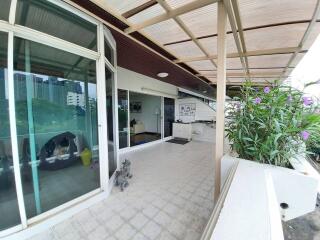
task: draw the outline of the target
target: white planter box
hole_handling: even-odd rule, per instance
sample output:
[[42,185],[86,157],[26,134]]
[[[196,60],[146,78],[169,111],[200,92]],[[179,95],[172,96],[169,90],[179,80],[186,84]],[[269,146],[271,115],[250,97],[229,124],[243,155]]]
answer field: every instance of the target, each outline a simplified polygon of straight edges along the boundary
[[[225,179],[232,162],[239,161],[238,166],[226,197],[217,222],[212,234],[211,239],[218,240],[271,240],[279,240],[283,239],[281,219],[287,220],[301,216],[314,210],[316,202],[318,181],[312,177],[301,174],[294,170],[258,163],[251,161],[225,156],[222,161],[222,183]],[[280,205],[282,202],[287,203],[290,207],[284,212],[281,210]]]

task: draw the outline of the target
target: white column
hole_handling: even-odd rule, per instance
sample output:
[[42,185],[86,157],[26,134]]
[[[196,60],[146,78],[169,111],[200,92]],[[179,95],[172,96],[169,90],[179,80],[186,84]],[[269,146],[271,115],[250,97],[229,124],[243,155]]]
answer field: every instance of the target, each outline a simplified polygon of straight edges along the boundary
[[226,30],[227,16],[223,2],[219,0],[218,4],[218,20],[217,18],[218,26],[218,32],[217,51],[218,55],[217,62],[217,91],[216,114],[216,137],[215,160],[215,181],[214,200],[216,203],[220,194],[221,182],[221,160],[223,156],[224,144],[224,124],[225,126],[224,112],[226,88]]

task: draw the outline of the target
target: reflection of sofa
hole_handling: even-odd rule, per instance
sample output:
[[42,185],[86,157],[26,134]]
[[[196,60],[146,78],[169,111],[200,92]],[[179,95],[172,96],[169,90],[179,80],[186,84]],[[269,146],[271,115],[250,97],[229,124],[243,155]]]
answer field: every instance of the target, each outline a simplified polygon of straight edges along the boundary
[[145,132],[145,128],[143,123],[139,121],[136,122],[136,123],[132,125],[131,129],[131,133],[133,134],[137,134]]

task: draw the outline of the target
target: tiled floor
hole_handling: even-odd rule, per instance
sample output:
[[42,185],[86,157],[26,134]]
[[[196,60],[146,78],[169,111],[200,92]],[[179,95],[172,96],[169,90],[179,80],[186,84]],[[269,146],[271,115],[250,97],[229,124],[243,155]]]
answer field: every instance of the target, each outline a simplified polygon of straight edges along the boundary
[[66,240],[86,239],[103,240],[188,240],[198,240],[213,209],[213,163],[212,158],[213,144],[193,141],[185,145],[180,145],[172,143],[161,143],[143,150],[132,152],[121,156],[121,159],[127,158],[131,160],[133,177],[130,181],[130,185],[123,193],[115,188],[109,198],[74,216],[70,219],[57,225],[45,232],[32,238],[34,240],[38,239],[55,240],[61,239]]

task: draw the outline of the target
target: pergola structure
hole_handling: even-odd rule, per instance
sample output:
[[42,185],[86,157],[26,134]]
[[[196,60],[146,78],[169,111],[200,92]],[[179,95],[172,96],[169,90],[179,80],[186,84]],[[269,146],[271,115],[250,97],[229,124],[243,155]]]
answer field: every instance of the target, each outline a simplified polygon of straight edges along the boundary
[[[241,85],[246,79],[250,79],[257,85],[272,84],[273,80],[278,79],[282,80],[287,78],[292,70],[308,50],[320,32],[320,24],[318,18],[320,7],[320,0],[202,0],[128,0],[124,1],[114,0],[91,0],[91,4],[93,3],[115,18],[110,22],[104,20],[105,24],[126,36],[140,42],[144,46],[146,41],[141,41],[141,36],[151,42],[157,47],[175,57],[169,58],[162,54],[169,62],[187,70],[192,69],[191,73],[200,80],[212,85],[217,85],[217,116],[216,149],[216,198],[220,189],[220,163],[223,153],[224,127],[224,106],[226,85]],[[69,0],[67,2],[81,4],[85,9],[88,4],[81,0]],[[115,22],[123,24],[116,26]]]
[[[257,84],[268,84],[275,79],[283,79],[287,77],[309,48],[320,31],[320,23],[317,23],[319,4],[317,0],[296,1],[284,0],[279,1],[275,0],[268,1],[256,0],[221,0],[224,4],[228,17],[226,40],[227,56],[227,85],[240,85],[247,77]],[[108,0],[91,0],[96,4],[114,16],[127,25],[123,32],[131,37],[138,32],[177,58],[171,61],[176,64],[184,63],[196,71],[196,76],[205,78],[211,84],[217,84],[217,37],[218,33],[217,4],[218,0],[130,0],[126,1]]]

